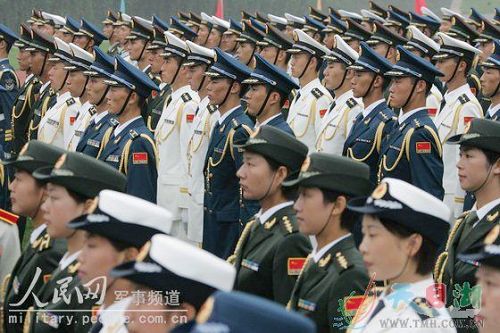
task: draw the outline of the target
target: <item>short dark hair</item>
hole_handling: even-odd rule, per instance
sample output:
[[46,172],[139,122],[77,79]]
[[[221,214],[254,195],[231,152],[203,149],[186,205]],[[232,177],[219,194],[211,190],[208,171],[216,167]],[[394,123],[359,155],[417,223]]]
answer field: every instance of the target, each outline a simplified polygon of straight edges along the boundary
[[82,204],[86,202],[88,199],[92,199],[89,197],[71,190],[66,188],[67,191],[71,198],[77,202],[78,204]]
[[117,240],[111,239],[105,236],[95,233],[89,232],[88,237],[88,238],[97,236],[102,237],[108,240],[112,246],[117,252],[121,252],[129,248],[133,248],[140,249],[140,247],[137,247],[129,243]]
[[280,101],[279,103],[280,107],[283,107],[288,98],[288,96],[284,93],[276,89],[271,88],[271,86],[266,84],[266,86],[265,84],[267,94],[271,93],[269,92],[274,92],[278,93],[280,97]]
[[[439,253],[438,252],[438,245],[433,242],[428,238],[420,234],[422,237],[422,243],[420,248],[416,254],[415,258],[417,262],[417,273],[421,275],[426,275],[432,272]],[[379,218],[381,222],[384,226],[391,234],[395,235],[400,238],[409,238],[412,234],[416,234],[417,232],[410,230],[398,223],[386,218]]]
[[[356,223],[360,220],[361,214],[348,209],[347,210],[347,206],[341,214],[341,220],[340,227],[351,232],[353,229]],[[323,200],[325,204],[335,202],[339,196],[345,197],[347,203],[351,197],[351,196],[347,194],[325,189],[320,189],[323,195]]]
[[[283,195],[287,200],[291,201],[295,201],[297,198],[298,191],[298,187],[294,186],[295,187],[281,187],[281,190]],[[284,165],[281,163],[270,158],[266,156],[263,156],[263,157],[269,165],[269,166],[272,171],[277,171],[279,167]],[[287,167],[286,166],[287,170],[287,175],[290,176],[290,172],[291,170]]]

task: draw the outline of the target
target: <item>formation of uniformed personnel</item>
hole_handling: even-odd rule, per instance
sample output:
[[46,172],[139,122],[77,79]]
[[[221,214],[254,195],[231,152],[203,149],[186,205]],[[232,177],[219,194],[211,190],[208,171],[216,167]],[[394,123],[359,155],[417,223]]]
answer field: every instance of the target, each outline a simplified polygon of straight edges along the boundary
[[481,82],[483,95],[491,100],[491,103],[488,109],[484,110],[484,118],[496,121],[500,121],[500,42],[498,39],[494,41],[494,48],[492,54],[485,61],[481,63],[483,71],[481,78]]
[[68,89],[73,98],[78,98],[81,104],[80,108],[78,110],[72,125],[73,129],[67,143],[66,149],[70,151],[75,151],[78,144],[85,130],[88,126],[90,119],[95,113],[95,106],[88,100],[87,85],[90,77],[84,74],[84,72],[89,69],[90,65],[94,62],[95,58],[92,54],[72,43],[69,43],[73,57],[66,68],[69,72],[67,82]]
[[104,80],[108,78],[110,73],[113,73],[114,69],[115,59],[105,54],[99,47],[94,47],[95,61],[83,73],[88,76],[88,82],[86,86],[86,93],[88,97],[88,101],[93,107],[95,112],[91,116],[78,141],[75,150],[96,158],[103,147],[103,139],[107,130],[117,124],[117,120],[108,112],[108,108],[106,96],[111,87],[105,84]]
[[144,71],[149,64],[149,53],[147,49],[148,45],[153,39],[153,29],[152,24],[146,20],[139,17],[132,17],[132,29],[130,33],[126,38],[127,42],[127,49],[129,53],[130,59],[137,62],[137,66],[139,69]]
[[205,179],[203,175],[206,155],[213,127],[218,119],[219,115],[216,105],[211,105],[209,100],[207,87],[209,81],[205,74],[206,70],[212,65],[215,59],[215,51],[196,44],[190,41],[185,41],[189,50],[189,54],[183,64],[189,68],[188,76],[191,89],[197,93],[200,99],[191,127],[192,129],[187,145],[187,186],[189,194],[189,203],[187,221],[187,236],[190,241],[201,244],[203,236],[203,213],[204,191]]
[[[103,189],[111,189],[121,191],[125,189],[126,179],[122,174],[102,162],[83,154],[68,152],[60,156],[54,166],[42,167],[33,172],[33,177],[47,185],[47,198],[42,205],[43,217],[47,225],[47,232],[50,237],[56,239],[66,239],[67,249],[56,268],[50,275],[45,277],[44,284],[36,294],[33,307],[28,310],[24,324],[24,332],[56,332],[60,330],[71,330],[77,332],[86,332],[92,324],[83,322],[82,317],[90,314],[92,305],[99,300],[85,295],[85,291],[80,284],[77,276],[79,264],[77,260],[85,241],[85,233],[68,228],[70,221],[83,215],[92,205],[94,197]],[[63,313],[57,310],[74,309],[76,314],[74,318],[66,320]]]
[[310,236],[313,248],[299,276],[292,293],[288,307],[313,319],[317,326],[317,332],[340,332],[347,327],[344,315],[344,305],[340,303],[350,296],[362,296],[369,280],[360,254],[356,248],[351,231],[359,216],[347,210],[347,202],[351,197],[368,194],[372,187],[369,178],[369,168],[365,164],[351,160],[346,157],[322,153],[312,153],[305,161],[297,179],[285,182],[284,186],[299,186],[299,196],[294,205],[297,216],[297,222],[300,233]]
[[255,55],[256,67],[249,78],[242,82],[250,86],[245,96],[247,104],[247,113],[256,119],[256,129],[263,125],[267,125],[275,127],[293,136],[294,134],[284,117],[281,109],[288,99],[292,89],[297,89],[298,87],[288,74],[276,66],[269,63],[261,55]]
[[378,164],[382,142],[393,126],[394,120],[394,111],[388,107],[386,100],[383,97],[383,92],[388,85],[388,79],[383,75],[392,68],[390,63],[383,57],[379,55],[365,43],[361,43],[362,50],[361,54],[354,64],[347,68],[355,71],[351,82],[353,97],[362,99],[364,108],[360,114],[356,117],[344,144],[343,151],[343,155],[366,164],[370,167],[370,180],[373,184],[377,184],[377,176]]
[[[64,151],[54,146],[46,144],[32,139],[21,151],[18,156],[2,162],[16,169],[9,187],[13,213],[30,218],[33,230],[30,236],[28,245],[22,252],[7,280],[3,281],[2,288],[3,302],[2,323],[4,332],[22,332],[24,320],[26,313],[21,311],[27,309],[34,304],[34,297],[49,277],[52,272],[56,268],[66,249],[66,241],[62,239],[53,239],[47,232],[47,226],[44,220],[41,206],[46,199],[47,192],[43,184],[37,181],[32,175],[35,170],[41,167],[53,166]],[[9,249],[9,256],[14,257],[13,248]]]
[[[86,232],[86,241],[78,257],[80,284],[89,291],[100,295],[103,301],[99,308],[97,317],[91,332],[125,329],[125,310],[133,299],[126,294],[133,291],[132,285],[124,280],[116,280],[110,276],[111,269],[116,266],[136,259],[142,247],[156,234],[166,234],[170,232],[171,226],[170,213],[165,209],[142,199],[111,190],[102,190],[95,199],[96,203],[94,207],[88,210],[86,215],[72,221],[68,224],[69,228]],[[131,233],[135,237],[130,237]],[[124,296],[121,300],[120,295]]]
[[[415,26],[408,26],[409,36],[409,40],[404,46],[404,47],[425,60],[431,62],[433,57],[439,50],[440,46],[435,41],[428,37]],[[439,80],[435,81],[426,99],[426,106],[428,110],[428,114],[433,120],[440,108],[443,96],[437,83],[441,83]]]
[[[362,223],[363,239],[360,250],[367,269],[376,281],[386,281],[387,284],[382,294],[377,297],[366,297],[354,319],[351,331],[369,332],[404,331],[427,332],[456,332],[447,309],[433,302],[429,289],[435,287],[432,275],[432,263],[437,259],[439,249],[446,238],[449,228],[450,210],[441,200],[415,186],[398,179],[384,178],[370,196],[351,200],[348,205],[349,209],[364,214]],[[386,319],[410,320],[413,324],[412,328],[406,327],[401,328],[385,327]],[[429,330],[425,324],[427,320],[434,323]]]
[[12,135],[10,126],[11,112],[13,106],[17,98],[16,97],[21,87],[20,86],[19,80],[12,66],[10,65],[8,57],[13,45],[19,38],[14,32],[4,25],[0,23],[0,86],[4,88],[0,93],[0,141],[2,145]]
[[241,191],[236,173],[242,163],[242,154],[234,144],[242,141],[249,136],[253,124],[240,105],[243,92],[242,82],[250,76],[250,70],[231,56],[216,48],[216,61],[205,74],[209,80],[207,90],[211,105],[218,105],[220,116],[213,128],[204,165],[205,188],[204,203],[203,236],[203,249],[213,253],[220,257],[225,258],[232,254],[243,225],[257,212],[258,208],[256,202],[248,202],[241,197]]
[[328,49],[301,30],[295,28],[294,33],[295,44],[287,52],[291,53],[291,74],[299,80],[300,88],[290,105],[287,121],[296,136],[299,140],[307,145],[310,151],[314,151],[316,136],[323,117],[332,101],[332,97],[328,91],[321,83],[318,77],[318,73],[322,64],[322,57],[330,52]]
[[359,58],[358,53],[353,50],[339,35],[335,35],[334,39],[333,50],[323,57],[327,63],[324,73],[324,84],[327,89],[334,92],[335,96],[334,100],[325,112],[317,134],[315,146],[315,151],[341,155],[343,151],[345,142],[349,134],[354,123],[355,118],[362,112],[363,106],[361,100],[354,98],[351,86],[351,81],[354,75],[354,71],[348,68]]
[[67,84],[69,73],[67,67],[71,62],[73,56],[70,45],[58,38],[54,36],[54,42],[56,46],[56,50],[52,57],[47,60],[53,63],[48,74],[50,81],[51,88],[57,92],[57,102],[50,108],[46,112],[41,118],[38,127],[38,134],[37,139],[43,142],[51,144],[64,149],[67,148],[70,139],[74,133],[73,125],[81,105],[79,98],[72,97]]
[[[449,307],[453,306],[456,310],[464,310],[468,307],[458,308],[459,302],[454,302],[456,286],[460,289],[466,284],[473,286],[476,282],[477,265],[472,261],[465,262],[458,260],[457,255],[462,252],[474,249],[484,243],[489,232],[493,229],[497,229],[500,221],[500,187],[498,182],[500,157],[500,123],[491,120],[473,119],[463,134],[455,135],[448,139],[448,144],[460,144],[460,158],[457,163],[460,185],[463,190],[475,193],[476,202],[472,210],[465,212],[456,220],[448,238],[445,251],[437,261],[434,274],[437,282],[446,284],[446,305]],[[470,323],[471,318],[455,318],[457,325]]]
[[238,46],[237,38],[242,33],[242,27],[240,23],[230,18],[229,23],[229,27],[223,34],[221,41],[221,45],[220,47],[223,51],[234,55]]
[[456,169],[456,164],[458,160],[458,147],[443,144],[453,135],[462,134],[468,122],[475,117],[482,117],[483,113],[478,101],[472,92],[466,78],[472,62],[479,52],[479,50],[465,42],[461,41],[442,33],[437,34],[442,40],[442,44],[438,53],[432,58],[436,61],[436,67],[445,75],[440,78],[446,84],[447,90],[443,97],[442,107],[434,118],[434,122],[438,131],[439,139],[443,145],[443,156],[442,158],[444,166],[443,185],[445,193],[444,200],[453,213],[454,217],[458,217],[462,211],[465,193],[460,188],[458,181],[458,175]]
[[254,68],[255,64],[254,55],[258,53],[258,42],[263,41],[264,33],[255,27],[250,20],[242,20],[242,31],[237,38],[238,45],[234,57],[238,59],[241,63],[250,68]]
[[388,134],[386,139],[382,142],[378,170],[378,181],[386,177],[401,179],[413,184],[440,199],[444,197],[443,184],[443,174],[442,147],[434,124],[428,115],[426,107],[426,96],[436,78],[443,75],[431,64],[402,47],[398,46],[400,60],[385,75],[392,78],[389,99],[391,107],[401,108],[401,112],[393,128]]
[[[181,313],[189,321],[193,320],[206,300],[217,290],[229,292],[233,287],[235,276],[235,269],[228,263],[212,254],[173,237],[166,235],[156,234],[142,250],[135,261],[131,261],[115,267],[111,272],[111,277],[125,279],[134,283],[136,290],[141,291],[155,290],[164,293],[173,291],[178,293],[178,299],[171,298],[168,302],[157,303],[138,300],[132,300],[128,307],[128,319],[127,328],[129,332],[141,333],[156,332],[168,332],[176,326],[182,327],[191,324],[178,320],[177,314]],[[162,320],[144,322],[140,317],[149,311],[154,311],[161,316]]]
[[190,88],[189,77],[190,68],[183,65],[187,57],[189,50],[186,43],[171,33],[166,31],[165,36],[167,43],[163,54],[165,61],[162,67],[162,81],[169,84],[172,91],[164,106],[154,134],[155,142],[158,149],[159,157],[157,196],[157,201],[159,205],[168,209],[173,215],[173,224],[171,234],[176,237],[187,240],[187,229],[189,197],[187,171],[188,173],[188,144],[197,107],[200,97]]
[[48,109],[52,108],[58,101],[57,91],[53,89],[48,74],[54,63],[47,61],[56,50],[56,47],[53,38],[35,29],[32,32],[32,39],[28,41],[30,46],[25,49],[30,51],[32,59],[32,67],[33,73],[40,81],[41,86],[39,90],[39,94],[33,105],[31,115],[27,115],[17,118],[13,116],[12,124],[13,130],[13,146],[12,151],[14,154],[19,151],[27,140],[38,139],[38,131],[40,122],[46,113]]
[[158,155],[155,143],[151,133],[147,128],[141,115],[141,109],[147,96],[151,94],[151,90],[158,90],[157,86],[151,81],[147,75],[120,57],[116,57],[115,71],[103,82],[110,86],[107,96],[108,102],[108,112],[116,117],[117,123],[108,129],[103,138],[101,149],[98,155],[98,159],[107,163],[126,175],[127,179],[126,193],[137,196],[152,202],[156,202],[157,194],[157,181],[158,175],[157,171]]
[[296,188],[290,189],[284,189],[281,184],[286,180],[292,180],[297,177],[302,164],[307,155],[307,147],[302,143],[283,131],[270,125],[265,125],[258,128],[254,134],[239,146],[244,150],[243,157],[243,164],[237,172],[245,199],[258,200],[262,209],[246,225],[237,244],[235,252],[228,260],[233,263],[237,271],[235,285],[235,289],[270,299],[285,305],[288,301],[297,278],[310,251],[310,242],[306,237],[298,232],[296,217],[293,208],[293,201],[296,196]]

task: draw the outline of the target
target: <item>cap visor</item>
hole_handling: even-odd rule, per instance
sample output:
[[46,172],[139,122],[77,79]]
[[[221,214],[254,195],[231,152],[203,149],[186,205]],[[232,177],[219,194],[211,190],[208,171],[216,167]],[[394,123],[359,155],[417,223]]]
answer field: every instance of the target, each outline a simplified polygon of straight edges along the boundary
[[366,205],[366,201],[368,197],[358,197],[351,199],[348,203],[347,208],[352,211],[364,214],[376,214],[384,211],[387,209],[381,208],[380,208],[370,205]]

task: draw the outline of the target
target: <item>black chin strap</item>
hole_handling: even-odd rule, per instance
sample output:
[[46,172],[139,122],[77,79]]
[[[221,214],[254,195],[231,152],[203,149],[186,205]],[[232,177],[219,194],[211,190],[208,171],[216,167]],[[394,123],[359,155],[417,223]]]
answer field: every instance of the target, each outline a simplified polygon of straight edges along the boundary
[[106,89],[105,91],[96,105],[97,106],[101,105],[103,102],[110,88],[109,84],[108,86],[107,84]]
[[410,93],[406,100],[406,101],[402,107],[400,108],[402,109],[406,108],[405,107],[409,102],[412,97],[413,94],[415,89],[418,82],[418,80],[415,80],[415,81],[412,88]]
[[[334,91],[339,89],[343,85],[347,75],[347,68],[344,72],[344,74],[342,80],[338,86],[332,89],[334,90]],[[373,82],[372,83],[373,85]]]
[[459,66],[460,62],[460,57],[456,65],[453,73],[450,79],[445,82],[448,83],[453,80],[455,76]]
[[131,89],[125,101],[120,110],[116,115],[116,116],[120,116],[124,111],[133,92]]
[[500,81],[499,81],[495,90],[491,96],[488,96],[491,98],[497,95],[498,92],[500,87]]
[[211,32],[213,28],[212,26],[211,28],[209,28],[207,36],[203,44],[203,46],[206,46],[207,43]]
[[170,85],[174,83],[177,77],[179,72],[182,65],[182,61],[181,61],[177,68],[177,69],[174,76],[169,84],[170,84]]
[[301,74],[298,78],[299,79],[301,79],[305,73],[312,59],[313,55],[311,54],[310,53],[309,58]]
[[333,211],[335,208],[335,203],[333,203],[333,206],[331,210],[329,215],[328,215],[327,219],[322,228],[315,236],[317,240],[317,236],[322,234],[326,228],[330,221],[330,219],[332,215]]
[[271,190],[272,186],[273,185],[276,174],[274,171],[272,179],[268,186],[268,188],[264,195],[261,198],[255,199],[260,202],[266,198],[267,198]]
[[48,54],[49,53],[45,53],[44,59],[41,70],[39,74],[40,78],[41,77],[44,71],[46,65]]
[[362,94],[361,98],[365,98],[368,94],[370,91],[371,87],[372,87],[377,76],[377,75],[378,74],[374,73],[375,74],[367,89],[363,95]]
[[199,92],[201,90],[206,78],[204,75],[198,87],[197,91]]
[[269,91],[267,94],[265,99],[260,108],[258,112],[255,116],[255,118],[258,118],[262,113],[263,112],[272,91]]
[[79,98],[81,98],[85,92],[86,90],[87,85],[89,80],[89,76],[86,76],[86,80],[84,86],[80,95],[79,94]]
[[478,192],[485,186],[492,171],[493,167],[496,162],[495,160],[495,162],[491,164],[489,169],[488,173],[483,182],[480,186],[475,189],[471,191],[477,198],[476,193]]
[[254,56],[257,46],[256,44],[253,49],[252,53],[248,61],[245,65],[248,66],[249,66],[249,65],[251,62]]
[[137,60],[138,61],[140,61],[146,48],[148,42],[146,40],[145,43]]
[[276,65],[279,55],[279,54],[281,50],[278,48],[277,51],[278,49],[276,56],[274,60],[273,65]]
[[66,73],[65,77],[61,85],[58,90],[59,91],[63,88],[66,83],[67,79],[69,75],[69,70],[67,70]]
[[91,39],[90,36],[84,47],[83,48],[84,50],[88,50],[87,49],[90,43]]
[[223,100],[219,105],[220,106],[224,105],[224,104],[226,101],[230,93],[232,87],[232,83],[233,84],[235,80],[231,79],[231,81],[229,87]]

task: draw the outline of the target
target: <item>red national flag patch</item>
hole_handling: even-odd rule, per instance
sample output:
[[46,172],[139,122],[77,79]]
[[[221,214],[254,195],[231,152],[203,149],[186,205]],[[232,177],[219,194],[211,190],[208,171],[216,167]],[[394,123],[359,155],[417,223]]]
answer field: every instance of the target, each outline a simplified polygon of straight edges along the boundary
[[327,109],[322,109],[318,112],[320,113],[320,116],[322,119],[327,112]]
[[420,154],[425,153],[430,153],[431,151],[431,143],[429,142],[416,142],[416,152]]
[[72,116],[71,118],[70,116],[70,125],[73,125],[76,119],[76,116]]
[[193,114],[186,114],[186,120],[188,123],[192,123],[194,119],[195,115]]
[[477,89],[474,87],[470,87],[470,90],[472,93],[473,94],[476,96],[477,94]]
[[287,265],[288,271],[288,275],[299,275],[301,271],[304,266],[306,259],[307,258],[288,258],[288,267]]
[[284,110],[285,109],[288,109],[290,105],[290,101],[287,99],[286,99],[283,105]]
[[51,279],[51,274],[47,274],[43,276],[43,280],[45,284],[46,283]]
[[365,299],[365,296],[361,295],[357,295],[359,296],[351,296],[344,298],[344,307],[346,311],[350,312],[354,312],[358,310],[362,304]]
[[437,108],[429,108],[428,110],[428,114],[430,117],[434,117],[437,113]]
[[473,118],[474,120],[474,117],[464,117],[464,125],[468,124]]
[[140,152],[136,153],[133,153],[133,164],[148,164],[148,156],[146,152]]

